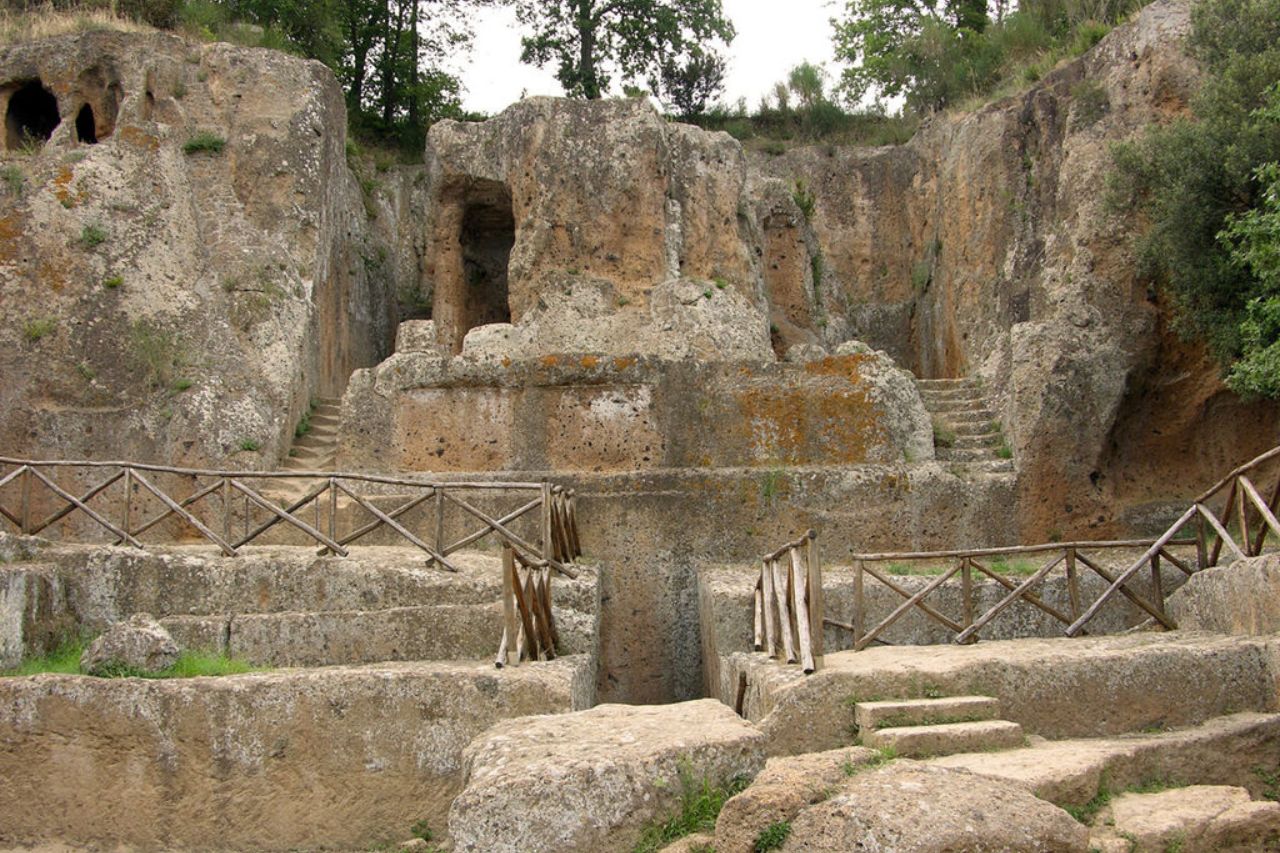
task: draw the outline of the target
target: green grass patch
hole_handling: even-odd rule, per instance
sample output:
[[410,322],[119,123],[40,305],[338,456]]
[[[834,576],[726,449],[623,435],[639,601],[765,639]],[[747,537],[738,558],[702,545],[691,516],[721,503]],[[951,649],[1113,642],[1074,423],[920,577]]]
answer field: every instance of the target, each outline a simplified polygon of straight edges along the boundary
[[248,452],[257,452],[261,447],[261,443],[255,439],[249,438],[244,438],[239,441],[238,446],[241,451]]
[[56,319],[49,317],[43,317],[41,318],[33,318],[25,323],[23,329],[23,335],[26,341],[33,343],[38,341],[54,332],[57,327],[57,323]]
[[1018,559],[1008,560],[1002,557],[997,557],[990,564],[991,569],[994,573],[1021,576],[1029,576],[1035,574],[1042,566],[1033,561],[1026,559]]
[[944,423],[938,420],[933,420],[933,428],[934,442],[936,447],[947,448],[953,447],[957,441],[957,436],[954,430]]
[[714,831],[716,820],[725,802],[748,786],[751,781],[744,777],[736,777],[721,785],[715,785],[704,778],[700,783],[693,780],[691,769],[684,763],[679,769],[679,781],[682,789],[680,812],[664,822],[650,824],[643,832],[633,849],[633,853],[655,853],[676,840],[695,833]]
[[96,224],[87,224],[83,227],[80,239],[81,244],[86,248],[93,248],[99,246],[107,240],[108,235],[105,229]]
[[754,853],[764,853],[781,849],[791,832],[791,826],[789,822],[784,820],[769,824],[756,838],[753,847]]
[[26,177],[18,166],[14,165],[9,165],[0,169],[0,182],[2,182],[8,194],[15,197],[20,197],[24,194]]
[[226,139],[211,132],[203,131],[191,137],[182,147],[183,152],[188,155],[203,153],[220,153],[226,145]]
[[103,287],[107,289],[119,289],[124,283],[123,276],[117,274],[105,278],[102,283]]
[[953,566],[946,564],[922,564],[901,562],[889,563],[885,568],[885,573],[896,576],[936,576],[949,570]]
[[52,651],[44,655],[25,659],[16,668],[0,671],[0,676],[28,676],[47,673],[62,674],[80,674],[79,661],[87,644],[83,638],[72,638],[63,641]]
[[1094,797],[1084,805],[1063,807],[1074,819],[1085,825],[1091,825],[1098,814],[1105,807],[1117,796],[1124,793],[1147,794],[1159,793],[1168,790],[1186,787],[1186,783],[1165,779],[1154,779],[1120,789],[1113,789],[1104,776]]
[[[223,654],[195,650],[183,651],[174,665],[158,673],[144,673],[128,667],[115,668],[102,677],[138,677],[154,679],[184,678],[241,674],[260,670],[244,659]],[[82,638],[67,639],[55,649],[47,654],[26,659],[17,667],[0,672],[0,676],[28,676],[40,674],[81,674],[80,659],[88,645],[88,641]]]

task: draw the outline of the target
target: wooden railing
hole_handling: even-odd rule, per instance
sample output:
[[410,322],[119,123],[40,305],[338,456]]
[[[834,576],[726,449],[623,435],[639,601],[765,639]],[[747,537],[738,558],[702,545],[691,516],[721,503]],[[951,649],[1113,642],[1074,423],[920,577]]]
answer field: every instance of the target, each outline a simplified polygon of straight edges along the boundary
[[[856,652],[875,642],[883,643],[882,634],[914,608],[953,634],[956,644],[976,641],[981,631],[1015,602],[1022,601],[1069,627],[1083,614],[1081,574],[1084,569],[1114,585],[1118,577],[1106,567],[1098,552],[1151,547],[1151,540],[1077,542],[951,551],[853,554],[853,624],[827,619],[825,623],[852,632]],[[1165,613],[1159,567],[1160,555],[1189,575],[1193,570],[1167,549],[1192,543],[1166,541],[1152,561],[1152,583],[1155,590],[1154,602],[1124,582],[1115,589],[1165,627],[1176,627]],[[865,584],[868,576],[903,599],[902,603],[873,626],[866,626]],[[924,587],[912,592],[876,564],[908,564],[945,565]],[[961,614],[956,619],[944,613],[928,599],[958,575],[960,579]],[[1045,601],[1037,591],[1060,566],[1065,578],[1069,603],[1067,612]],[[1019,582],[998,569],[1002,561],[1029,556],[1047,558],[1043,564]],[[977,612],[978,593],[974,581],[985,578],[995,582],[1008,592],[998,602],[981,613]]]
[[[1164,608],[1163,562],[1188,575],[1217,565],[1225,549],[1238,559],[1261,554],[1269,536],[1280,537],[1280,523],[1276,515],[1280,499],[1280,450],[1278,446],[1236,469],[1196,499],[1165,533],[1154,540],[1096,541],[930,552],[852,554],[854,569],[854,601],[852,625],[827,618],[822,622],[853,633],[856,652],[875,642],[884,643],[883,633],[914,608],[952,633],[956,643],[974,642],[985,627],[1015,602],[1025,602],[1061,623],[1067,636],[1079,636],[1108,602],[1121,595],[1168,630],[1177,627]],[[878,563],[946,563],[924,587],[913,592],[876,567]],[[904,601],[873,626],[866,626],[865,583],[868,576],[901,597]],[[944,613],[928,600],[956,576],[960,576],[962,612],[957,619]],[[996,561],[1022,556],[1047,556],[1046,562],[1020,582],[995,569]],[[1064,572],[1069,603],[1066,610],[1048,603],[1036,592],[1059,567]],[[976,613],[975,578],[987,578],[1006,588],[1007,594],[985,612]],[[1096,552],[1141,549],[1141,555],[1120,572],[1106,567]],[[1100,576],[1108,586],[1085,607],[1080,579],[1083,569]],[[1135,579],[1149,573],[1149,596],[1133,588]],[[1178,556],[1171,549],[1195,547],[1195,556]],[[1259,488],[1273,476],[1276,482],[1268,489]],[[1183,538],[1177,538],[1189,527],[1194,528]]]
[[[1143,556],[1118,575],[1100,598],[1067,627],[1068,636],[1077,636],[1106,602],[1118,593],[1124,593],[1127,582],[1149,564],[1156,575],[1160,557],[1168,558],[1167,545],[1189,526],[1193,527],[1197,570],[1217,566],[1225,547],[1237,559],[1262,554],[1268,535],[1280,537],[1280,524],[1275,515],[1280,499],[1280,447],[1276,447],[1234,470],[1197,498],[1170,528],[1146,550]],[[1269,500],[1265,500],[1258,484],[1275,477]],[[1229,528],[1236,529],[1236,537],[1229,532]],[[1176,627],[1165,621],[1161,622],[1168,627]]]
[[518,665],[522,660],[550,660],[555,658],[559,637],[554,621],[552,605],[550,564],[545,560],[529,560],[508,545],[503,549],[502,580],[503,630],[495,663],[498,669],[510,664]]
[[[495,482],[439,482],[355,473],[212,471],[126,462],[68,461],[35,461],[0,457],[0,527],[6,521],[24,535],[48,534],[55,525],[80,517],[107,534],[107,542],[144,548],[142,537],[163,535],[163,522],[175,520],[231,557],[281,524],[319,545],[319,554],[349,555],[348,546],[378,530],[390,531],[446,570],[456,571],[448,556],[491,536],[523,562],[576,578],[570,563],[580,555],[574,493],[549,483]],[[298,496],[278,501],[267,496],[260,481],[289,489]],[[340,529],[339,502],[356,518],[347,530]],[[446,518],[464,522],[465,532],[446,536]],[[396,495],[400,504],[384,510],[375,502]],[[480,495],[490,504],[508,502],[505,508],[482,510]],[[167,491],[156,484],[163,478],[172,484]],[[536,526],[528,517],[538,513]]]
[[754,592],[754,646],[757,651],[766,651],[771,658],[781,656],[788,664],[800,663],[804,672],[810,674],[821,667],[823,656],[823,601],[822,576],[815,531],[810,530],[803,536],[762,557],[760,574]]

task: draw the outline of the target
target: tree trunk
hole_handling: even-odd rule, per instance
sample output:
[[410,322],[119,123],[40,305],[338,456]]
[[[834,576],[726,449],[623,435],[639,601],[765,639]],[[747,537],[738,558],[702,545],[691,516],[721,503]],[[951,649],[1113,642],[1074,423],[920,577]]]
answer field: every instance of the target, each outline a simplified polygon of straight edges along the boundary
[[590,100],[600,99],[602,95],[601,88],[597,76],[595,50],[596,40],[596,28],[599,23],[593,15],[593,0],[578,0],[577,24],[579,39],[579,78],[583,96]]
[[410,49],[411,53],[409,69],[409,81],[407,89],[408,101],[408,115],[409,127],[414,130],[419,128],[421,119],[420,112],[421,97],[419,91],[420,72],[419,65],[420,60],[419,53],[420,49],[419,36],[419,4],[422,0],[411,0],[412,4],[410,19]]

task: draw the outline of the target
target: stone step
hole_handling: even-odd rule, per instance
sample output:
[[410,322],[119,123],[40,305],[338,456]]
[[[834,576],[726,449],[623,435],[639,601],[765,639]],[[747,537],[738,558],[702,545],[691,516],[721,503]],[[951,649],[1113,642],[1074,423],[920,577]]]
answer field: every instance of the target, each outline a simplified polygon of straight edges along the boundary
[[308,420],[311,429],[326,428],[330,428],[335,429],[340,426],[340,417],[336,414],[312,414]]
[[991,420],[995,419],[994,413],[986,407],[985,402],[979,401],[974,403],[964,402],[944,402],[935,404],[931,406],[926,405],[926,409],[932,414],[943,417],[966,414]]
[[999,438],[1003,435],[1000,430],[992,429],[991,422],[976,420],[970,422],[956,423],[948,422],[947,426],[959,437],[965,436],[974,437],[992,437]]
[[1024,745],[1025,739],[1021,724],[1004,720],[984,720],[984,721],[874,729],[864,732],[861,737],[863,745],[880,749],[892,749],[901,757],[928,757],[1020,747]]
[[994,697],[971,695],[930,699],[913,699],[860,702],[855,705],[855,721],[861,730],[909,726],[919,726],[995,719],[999,712],[999,700]]
[[292,446],[294,448],[316,448],[323,449],[327,451],[333,448],[336,438],[336,434],[332,432],[310,432],[295,440]]
[[[940,461],[969,462],[978,462],[1000,458],[996,454],[996,448],[990,447],[938,447],[936,451],[936,458]],[[1004,462],[1013,460],[1000,460]]]
[[999,423],[996,419],[984,417],[988,412],[984,410],[976,410],[972,412],[959,411],[938,416],[938,420],[943,422],[952,427],[958,429],[962,427],[971,428],[981,428],[989,430],[998,431]]
[[951,449],[992,449],[999,448],[1002,436],[998,433],[989,432],[980,434],[957,434]]
[[960,387],[978,387],[977,383],[974,379],[967,377],[961,377],[959,378],[925,379],[917,379],[916,384],[921,390],[948,389]]
[[923,389],[920,391],[922,399],[929,401],[977,400],[983,399],[984,395],[981,389],[974,387],[940,390]]
[[312,460],[324,458],[332,455],[332,447],[326,443],[322,443],[304,444],[300,442],[294,444],[290,451],[290,458],[297,460]]
[[1016,467],[1011,459],[996,458],[971,460],[949,460],[939,457],[939,461],[953,463],[963,468],[967,475],[1002,475],[1016,473]]

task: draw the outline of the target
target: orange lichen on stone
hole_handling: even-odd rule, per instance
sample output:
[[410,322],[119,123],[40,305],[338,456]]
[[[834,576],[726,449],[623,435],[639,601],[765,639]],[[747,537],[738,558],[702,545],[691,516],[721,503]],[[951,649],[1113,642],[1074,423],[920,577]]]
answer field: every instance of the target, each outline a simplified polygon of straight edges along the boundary
[[541,358],[541,364],[546,367],[555,367],[559,362],[559,357],[556,355],[546,355]]
[[860,376],[860,366],[873,356],[866,354],[853,354],[845,356],[831,356],[818,360],[805,363],[804,368],[807,373],[817,376],[839,376],[857,380]]
[[620,371],[629,369],[635,365],[637,360],[632,357],[617,357],[613,359],[614,368]]
[[751,452],[755,458],[773,460],[785,464],[857,464],[867,461],[870,448],[883,443],[885,430],[877,407],[861,387],[844,390],[806,387],[757,387],[740,392],[737,396],[750,437]]
[[119,129],[116,135],[125,143],[149,151],[156,151],[159,147],[159,138],[138,127],[130,125]]
[[0,219],[0,262],[10,262],[17,259],[21,238],[23,231],[20,214],[15,213]]
[[581,358],[581,366],[585,369],[593,369],[599,365],[599,357],[591,355],[586,355]]

